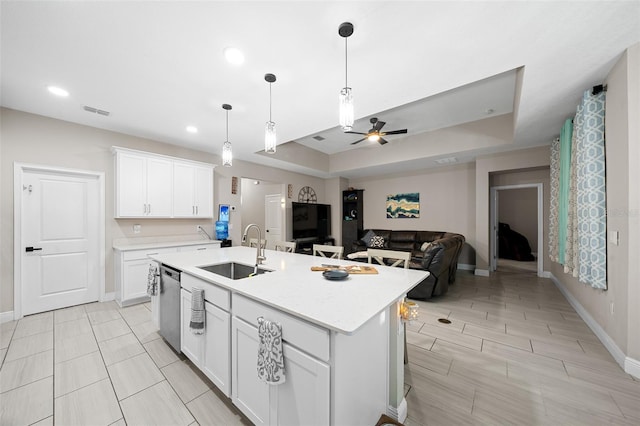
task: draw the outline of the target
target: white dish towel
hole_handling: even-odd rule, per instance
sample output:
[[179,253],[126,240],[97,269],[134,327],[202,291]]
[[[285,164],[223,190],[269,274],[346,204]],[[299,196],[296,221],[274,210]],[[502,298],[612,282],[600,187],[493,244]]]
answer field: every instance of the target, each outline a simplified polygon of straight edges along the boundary
[[193,287],[191,291],[191,310],[190,329],[193,334],[203,334],[205,327],[205,321],[204,290],[200,288]]
[[283,349],[282,332],[282,328],[279,323],[258,317],[258,327],[259,345],[257,367],[258,377],[267,384],[276,385],[284,383],[286,379],[285,375]]
[[153,262],[149,266],[148,278],[147,287],[147,294],[150,296],[158,296],[158,286],[159,274],[157,264]]

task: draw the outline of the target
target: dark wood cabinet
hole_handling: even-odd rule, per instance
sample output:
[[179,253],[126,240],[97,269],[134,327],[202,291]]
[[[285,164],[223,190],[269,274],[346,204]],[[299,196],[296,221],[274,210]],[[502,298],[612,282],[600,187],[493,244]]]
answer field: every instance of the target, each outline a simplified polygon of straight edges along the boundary
[[359,236],[362,232],[363,228],[363,194],[364,190],[343,190],[342,211],[342,244],[344,247],[344,255],[351,253],[353,243],[357,241]]

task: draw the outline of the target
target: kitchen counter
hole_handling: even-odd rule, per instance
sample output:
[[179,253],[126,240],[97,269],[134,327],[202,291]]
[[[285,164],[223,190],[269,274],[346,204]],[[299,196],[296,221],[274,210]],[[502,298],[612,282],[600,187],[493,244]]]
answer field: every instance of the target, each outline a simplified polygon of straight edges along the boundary
[[377,314],[383,311],[403,296],[412,288],[428,276],[428,271],[388,267],[375,265],[380,274],[352,274],[343,281],[331,281],[324,278],[321,272],[310,271],[311,266],[319,266],[323,264],[353,265],[358,263],[352,261],[331,259],[298,254],[265,250],[266,260],[260,267],[274,271],[239,280],[233,280],[197,268],[201,266],[229,262],[237,262],[251,265],[255,265],[256,249],[245,247],[230,247],[200,253],[196,252],[159,254],[150,256],[155,260],[186,273],[248,297],[333,331],[348,335],[353,333]]

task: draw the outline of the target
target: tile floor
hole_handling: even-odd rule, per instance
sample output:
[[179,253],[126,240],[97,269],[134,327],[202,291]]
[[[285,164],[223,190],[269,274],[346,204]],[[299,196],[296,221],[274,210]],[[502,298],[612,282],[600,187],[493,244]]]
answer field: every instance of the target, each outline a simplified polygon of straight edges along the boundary
[[[551,282],[531,274],[508,270],[486,279],[462,271],[446,296],[421,303],[421,319],[408,326],[409,363],[405,372],[409,416],[405,425],[516,424],[565,425],[640,424],[640,381],[624,373]],[[120,309],[114,302],[89,304],[26,317],[0,326],[0,425],[153,425],[226,425],[251,424],[184,357],[176,355],[160,337],[152,323],[148,303]],[[437,322],[441,317],[452,321],[447,325]]]
[[113,302],[88,304],[26,317],[18,321],[5,323],[0,326],[0,398],[1,404],[0,425],[212,425],[240,425],[251,423],[220,394],[214,385],[197,371],[188,360],[175,354],[159,335],[151,320],[149,304],[142,304],[121,309]]
[[[407,332],[409,364],[405,370],[408,410],[407,426],[426,425],[507,424],[530,425],[640,425],[640,381],[625,373],[549,279],[540,279],[533,273],[510,266],[490,277],[476,277],[465,271],[459,271],[456,282],[445,296],[420,303],[420,320],[410,325]],[[451,320],[449,325],[438,322],[442,317]]]

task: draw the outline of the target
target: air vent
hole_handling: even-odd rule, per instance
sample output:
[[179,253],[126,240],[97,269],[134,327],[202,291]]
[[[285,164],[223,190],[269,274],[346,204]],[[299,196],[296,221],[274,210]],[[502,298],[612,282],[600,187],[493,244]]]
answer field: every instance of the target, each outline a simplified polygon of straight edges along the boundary
[[83,109],[88,112],[94,113],[105,116],[109,116],[111,112],[103,110],[88,106],[84,106]]
[[438,164],[448,164],[457,163],[458,161],[459,160],[455,157],[449,157],[445,158],[442,158],[434,161]]
[[322,141],[326,139],[326,138],[323,137],[319,135],[315,136],[312,138],[315,139],[317,141]]

